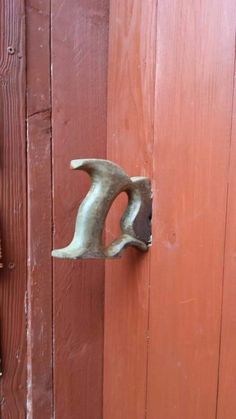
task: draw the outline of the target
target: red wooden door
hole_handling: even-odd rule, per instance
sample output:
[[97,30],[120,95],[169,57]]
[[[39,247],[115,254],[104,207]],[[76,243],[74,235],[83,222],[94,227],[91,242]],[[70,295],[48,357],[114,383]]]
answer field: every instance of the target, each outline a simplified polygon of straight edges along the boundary
[[[236,187],[235,84],[235,39],[236,5],[233,0],[144,0],[25,0],[3,0],[0,4],[0,45],[1,217],[0,224],[4,269],[0,271],[1,352],[3,372],[1,390],[1,418],[133,419],[234,419],[236,414],[235,310],[236,244],[235,192]],[[86,157],[110,159],[123,167],[130,176],[149,176],[153,191],[153,243],[146,255],[129,248],[120,260],[98,261],[51,260],[51,249],[65,246],[72,237],[77,209],[89,186],[87,177],[69,170],[69,160]],[[113,206],[106,225],[106,238],[109,242],[116,236],[119,220],[125,204],[122,196]]]
[[163,1],[111,2],[108,95],[108,157],[120,163],[132,174],[150,175],[153,183],[153,244],[149,254],[143,258],[135,252],[126,253],[121,263],[107,262],[105,297],[104,418],[196,419],[203,418],[233,418],[235,414],[234,392],[236,383],[233,352],[235,335],[233,300],[235,269],[233,258],[235,235],[233,208],[234,134],[232,130],[235,46],[235,4],[231,1]]

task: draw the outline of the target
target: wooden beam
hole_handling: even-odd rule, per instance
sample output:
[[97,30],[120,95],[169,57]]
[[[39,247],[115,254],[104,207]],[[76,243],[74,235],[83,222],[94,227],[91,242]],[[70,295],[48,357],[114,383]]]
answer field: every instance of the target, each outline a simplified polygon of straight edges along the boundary
[[147,419],[166,418],[215,419],[217,391],[223,270],[228,171],[231,129],[232,97],[234,73],[235,27],[236,11],[233,1],[207,0],[203,2],[184,0],[159,0],[158,5],[157,59],[155,116],[154,175],[154,192],[153,239],[151,271],[150,350],[148,376],[148,396]]
[[52,315],[52,262],[51,258],[52,240],[52,195],[51,150],[51,109],[50,50],[50,2],[46,0],[26,0],[27,32],[27,127],[28,197],[28,293],[27,316],[28,320],[27,339],[27,386],[28,390],[27,399],[27,413],[30,418],[53,418],[53,378],[52,339],[53,322]]
[[0,273],[0,309],[1,331],[1,347],[3,359],[3,376],[1,380],[1,417],[10,418],[25,417],[26,403],[26,317],[25,313],[27,268],[26,267],[26,166],[25,157],[26,153],[25,140],[25,48],[24,41],[25,37],[24,0],[2,0],[0,7],[0,26],[1,30],[0,39],[1,50],[0,71],[0,122],[1,142],[0,165],[1,187],[1,235],[3,251],[4,268]]
[[[52,0],[52,59],[53,65],[52,82],[52,106],[53,160],[54,180],[53,184],[54,202],[54,248],[61,248],[72,240],[77,210],[81,200],[89,188],[86,175],[68,169],[71,159],[91,157],[106,158],[107,82],[108,18],[109,0],[71,0],[69,4],[62,0]],[[74,419],[83,418],[102,419],[103,346],[104,294],[104,261],[75,261],[54,259],[54,274],[55,384],[55,417]]]
[[[110,21],[108,97],[108,132],[107,157],[124,168],[130,176],[147,176],[152,178],[154,101],[155,83],[156,4],[156,0],[147,1],[139,0],[126,1],[126,0],[112,1],[110,8]],[[150,254],[143,254],[134,249],[128,249],[120,260],[106,261],[105,318],[104,390],[104,419],[120,419],[127,418],[144,419],[146,410],[146,380],[148,345],[149,285]],[[121,196],[114,204],[109,217],[106,231],[108,243],[119,235],[118,224],[124,208],[124,201]]]
[[236,339],[236,280],[236,260],[235,256],[236,248],[236,163],[236,103],[235,84],[234,87],[234,93],[232,115],[231,156],[230,154],[229,169],[227,215],[226,229],[225,246],[224,274],[223,293],[222,322],[222,329],[220,357],[218,402],[217,419],[230,419],[234,417],[236,409],[235,387],[236,381],[236,359],[235,355]]

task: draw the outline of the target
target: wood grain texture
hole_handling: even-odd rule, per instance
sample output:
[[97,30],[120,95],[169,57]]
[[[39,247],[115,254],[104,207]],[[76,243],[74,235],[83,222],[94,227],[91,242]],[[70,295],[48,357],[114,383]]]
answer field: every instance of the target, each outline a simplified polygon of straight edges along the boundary
[[[110,1],[109,52],[108,105],[108,125],[107,158],[121,165],[130,176],[152,176],[153,114],[154,109],[155,55],[155,47],[156,1],[126,0],[114,1]],[[136,250],[128,249],[120,260],[106,261],[105,313],[104,380],[104,419],[141,419],[145,418],[146,396],[146,375],[148,330],[149,286],[149,254],[144,255]],[[121,200],[113,206],[108,222],[106,232],[108,243],[117,235],[117,226],[121,212]]]
[[52,262],[51,258],[52,238],[52,211],[51,168],[51,112],[50,83],[50,3],[46,0],[27,0],[26,4],[27,28],[27,132],[28,158],[28,297],[27,316],[28,320],[27,339],[28,344],[27,369],[28,374],[27,381],[28,392],[27,397],[27,419],[53,418],[53,392],[52,327]]
[[236,94],[234,85],[234,100],[233,109],[231,153],[229,171],[228,194],[227,220],[226,227],[225,250],[224,277],[223,300],[222,323],[221,350],[220,365],[218,403],[217,419],[234,419],[236,410],[235,385],[236,387],[236,359],[235,355],[236,341],[236,285],[235,281],[236,275],[236,260],[235,256],[236,248],[236,163]]
[[26,320],[24,308],[26,293],[26,175],[25,152],[25,53],[24,38],[25,33],[24,12],[24,0],[2,0],[0,4],[0,122],[1,148],[0,172],[1,180],[1,234],[3,245],[4,270],[1,270],[0,287],[1,348],[3,356],[3,368],[4,374],[1,380],[1,418],[25,418],[26,398]]
[[[69,243],[73,235],[76,214],[79,204],[89,187],[86,177],[69,169],[70,159],[89,157],[106,158],[107,73],[108,33],[108,0],[72,0],[69,7],[65,1],[52,0],[52,58],[53,66],[52,103],[54,179],[54,213],[55,233],[54,248],[62,247]],[[55,413],[57,418],[84,419],[101,419],[102,415],[103,338],[104,297],[104,261],[83,261],[55,260],[54,267],[55,386]]]
[[149,359],[147,419],[172,418],[215,419],[216,407],[223,267],[225,223],[232,99],[234,68],[235,5],[233,1],[207,0],[203,2],[183,0],[160,0],[158,7],[157,60],[155,120],[153,245],[151,260],[150,355]]

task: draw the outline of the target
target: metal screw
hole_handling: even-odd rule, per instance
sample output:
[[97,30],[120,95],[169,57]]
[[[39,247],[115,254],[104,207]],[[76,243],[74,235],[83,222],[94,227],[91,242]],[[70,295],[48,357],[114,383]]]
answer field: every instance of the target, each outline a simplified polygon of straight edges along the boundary
[[8,265],[8,267],[11,271],[12,270],[15,268],[15,263],[14,262],[10,262]]
[[15,48],[13,46],[9,46],[8,48],[7,46],[7,50],[8,54],[13,55],[15,52]]

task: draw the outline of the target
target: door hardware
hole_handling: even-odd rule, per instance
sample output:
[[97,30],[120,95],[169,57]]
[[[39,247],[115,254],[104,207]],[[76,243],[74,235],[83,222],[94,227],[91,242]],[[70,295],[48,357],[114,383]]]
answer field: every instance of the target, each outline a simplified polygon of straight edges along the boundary
[[[151,243],[151,221],[152,201],[151,184],[149,179],[145,177],[129,177],[121,167],[111,161],[99,159],[81,159],[71,161],[71,168],[77,170],[82,170],[88,173],[92,180],[92,184],[88,193],[79,207],[76,222],[74,236],[71,243],[65,248],[53,250],[51,255],[58,258],[77,259],[85,259],[114,258],[119,257],[124,249],[129,246],[134,246],[142,251],[146,251]],[[116,239],[107,247],[104,245],[102,237],[106,218],[113,202],[121,192],[126,192],[128,196],[128,204],[124,214],[120,221],[121,232],[120,236]]]

